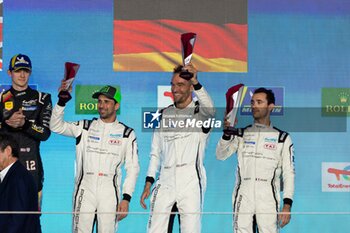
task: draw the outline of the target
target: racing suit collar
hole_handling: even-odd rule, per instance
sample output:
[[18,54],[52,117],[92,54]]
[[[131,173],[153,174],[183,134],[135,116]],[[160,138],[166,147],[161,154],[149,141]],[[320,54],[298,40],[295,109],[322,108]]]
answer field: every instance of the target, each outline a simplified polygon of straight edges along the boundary
[[28,93],[29,89],[30,90],[32,89],[28,86],[25,90],[19,91],[15,90],[11,85],[10,92],[15,96],[23,95],[27,93]]
[[117,124],[119,123],[118,119],[116,118],[114,122],[108,123],[103,122],[101,118],[98,118],[98,123],[100,124],[104,124],[108,125]]
[[273,126],[271,122],[269,126],[267,125],[262,124],[254,122],[253,125],[253,127],[260,128],[260,129],[264,129],[273,128]]
[[182,110],[187,109],[193,107],[191,108],[195,107],[195,102],[192,100],[186,107],[181,109],[176,107],[176,106],[175,102],[173,105],[176,110]]

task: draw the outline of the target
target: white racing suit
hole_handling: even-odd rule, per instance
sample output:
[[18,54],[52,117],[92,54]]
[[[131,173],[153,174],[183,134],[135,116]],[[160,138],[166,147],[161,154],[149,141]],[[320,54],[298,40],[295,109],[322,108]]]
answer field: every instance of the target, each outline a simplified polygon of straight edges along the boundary
[[[101,119],[85,120],[67,123],[63,120],[64,108],[57,104],[53,110],[50,125],[51,130],[59,134],[76,138],[76,168],[75,187],[73,199],[74,212],[107,212],[116,213],[121,196],[120,190],[122,175],[121,166],[125,163],[126,175],[122,189],[123,199],[130,201],[139,171],[138,152],[135,133],[132,129],[117,121],[110,123],[104,123]],[[92,232],[93,226],[95,222],[95,214],[90,214],[78,213],[73,216],[73,232],[85,233]],[[116,214],[97,214],[97,227],[98,232],[109,233],[115,233],[117,226]]]
[[218,142],[216,150],[216,157],[220,160],[225,160],[233,154],[237,152],[238,162],[236,176],[236,185],[233,194],[233,209],[235,213],[233,221],[234,232],[239,233],[247,233],[254,232],[257,223],[259,233],[273,233],[277,232],[277,213],[280,209],[280,201],[281,181],[280,177],[283,176],[283,202],[292,205],[292,201],[294,192],[294,164],[293,145],[289,134],[276,128],[258,124],[253,124],[243,129],[239,129],[237,136],[232,137],[224,135]]
[[180,121],[193,120],[191,122],[205,120],[214,116],[215,110],[211,99],[203,87],[200,84],[195,86],[194,92],[198,99],[198,102],[192,102],[184,109],[179,109],[172,105],[162,111],[161,128],[155,131],[153,136],[150,160],[146,181],[153,183],[159,171],[159,176],[151,195],[151,213],[148,224],[148,232],[153,233],[164,233],[173,231],[170,223],[170,213],[176,204],[180,218],[179,216],[180,229],[182,233],[197,233],[201,232],[201,215],[203,204],[204,193],[206,188],[206,175],[203,163],[206,144],[209,134],[210,128],[185,126],[184,127],[176,126]]

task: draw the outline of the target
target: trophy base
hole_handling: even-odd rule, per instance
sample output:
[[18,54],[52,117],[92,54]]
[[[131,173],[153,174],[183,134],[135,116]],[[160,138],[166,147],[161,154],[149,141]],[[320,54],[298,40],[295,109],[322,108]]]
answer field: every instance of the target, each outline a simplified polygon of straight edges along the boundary
[[182,71],[179,76],[184,79],[189,80],[193,77],[193,73],[189,72],[186,70],[187,71]]

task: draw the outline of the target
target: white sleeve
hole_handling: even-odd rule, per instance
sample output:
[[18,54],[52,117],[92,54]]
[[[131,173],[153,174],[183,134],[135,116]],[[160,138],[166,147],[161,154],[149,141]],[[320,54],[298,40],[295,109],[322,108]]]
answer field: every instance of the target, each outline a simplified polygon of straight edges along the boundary
[[162,150],[161,149],[161,143],[160,132],[158,131],[154,131],[152,139],[152,143],[150,157],[150,161],[147,174],[148,177],[153,177],[151,178],[156,179],[156,176],[159,171],[160,163],[160,158]]
[[288,198],[292,200],[293,200],[294,192],[294,180],[295,176],[294,161],[294,150],[292,141],[290,136],[288,135],[285,142],[284,143],[282,151],[282,164],[283,186],[283,199]]
[[50,121],[50,130],[53,132],[66,136],[73,137],[77,137],[81,134],[82,130],[82,122],[65,122],[63,118],[64,118],[64,107],[57,105],[53,108],[53,109]]
[[138,148],[136,138],[134,131],[132,131],[129,136],[126,149],[125,158],[125,164],[124,164],[126,172],[126,177],[123,184],[123,194],[127,194],[131,196],[134,191],[136,183],[140,168],[139,166],[138,153]]
[[233,137],[234,136],[227,136],[231,138],[227,138],[226,136],[222,136],[219,141],[216,147],[216,158],[219,160],[225,160],[231,156],[233,154],[237,152],[238,146],[238,138],[237,136]]
[[194,90],[194,92],[198,99],[200,105],[200,109],[199,110],[201,114],[205,119],[212,118],[215,116],[215,109],[214,104],[211,98],[204,87],[202,85],[201,88],[197,90]]

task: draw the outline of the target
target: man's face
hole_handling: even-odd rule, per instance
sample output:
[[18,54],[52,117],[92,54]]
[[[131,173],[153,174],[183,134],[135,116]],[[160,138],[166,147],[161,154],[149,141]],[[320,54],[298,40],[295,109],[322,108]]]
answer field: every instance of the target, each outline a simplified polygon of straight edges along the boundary
[[14,89],[19,91],[24,90],[28,87],[28,85],[29,77],[31,73],[32,72],[26,69],[19,69],[21,70],[13,71],[8,71],[8,75],[11,77],[12,81],[12,85]]
[[99,114],[101,119],[105,120],[109,120],[114,121],[116,117],[116,112],[119,108],[119,103],[115,103],[115,101],[101,94],[98,98],[98,106],[97,104]]
[[259,120],[264,119],[270,116],[270,112],[272,111],[274,104],[268,104],[267,95],[264,93],[255,93],[257,94],[253,94],[251,101],[251,105],[253,117],[256,121]]
[[174,99],[174,103],[177,105],[185,103],[192,100],[192,86],[190,82],[180,77],[179,74],[174,74],[174,75],[171,82],[171,91],[173,95]]
[[0,149],[0,171],[1,171],[9,165],[9,149],[8,147],[3,150]]

